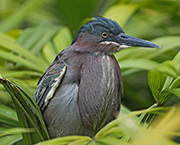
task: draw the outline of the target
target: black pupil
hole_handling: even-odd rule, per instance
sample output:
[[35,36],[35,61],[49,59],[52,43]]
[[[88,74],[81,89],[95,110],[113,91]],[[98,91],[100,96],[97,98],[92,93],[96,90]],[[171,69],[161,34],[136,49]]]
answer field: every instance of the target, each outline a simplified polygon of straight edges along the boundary
[[102,36],[107,37],[107,34],[105,33],[102,34],[104,35]]

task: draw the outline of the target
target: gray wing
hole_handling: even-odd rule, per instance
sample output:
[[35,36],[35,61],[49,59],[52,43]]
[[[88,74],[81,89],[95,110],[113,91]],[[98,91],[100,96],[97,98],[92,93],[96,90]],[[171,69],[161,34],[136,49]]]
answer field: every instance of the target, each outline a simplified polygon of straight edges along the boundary
[[58,57],[58,55],[52,64],[51,64],[47,70],[40,79],[38,83],[38,86],[34,95],[34,97],[42,112],[44,109],[48,104],[51,99],[52,99],[57,88],[60,84],[61,83],[66,71],[67,66],[66,66],[64,62],[59,60]]

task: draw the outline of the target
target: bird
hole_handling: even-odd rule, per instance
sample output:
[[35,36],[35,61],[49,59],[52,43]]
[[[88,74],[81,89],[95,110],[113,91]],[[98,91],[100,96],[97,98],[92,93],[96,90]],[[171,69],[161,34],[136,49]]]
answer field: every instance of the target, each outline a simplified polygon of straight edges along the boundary
[[160,46],[145,40],[126,35],[120,25],[114,20],[99,16],[83,25],[70,45],[70,46],[61,51],[55,58],[51,65],[47,69],[38,82],[34,97],[43,115],[44,120],[51,138],[74,135],[80,135],[94,137],[97,132],[107,124],[116,118],[120,112],[121,98],[123,94],[123,86],[120,67],[114,55],[116,53],[127,47],[142,47],[159,48]]

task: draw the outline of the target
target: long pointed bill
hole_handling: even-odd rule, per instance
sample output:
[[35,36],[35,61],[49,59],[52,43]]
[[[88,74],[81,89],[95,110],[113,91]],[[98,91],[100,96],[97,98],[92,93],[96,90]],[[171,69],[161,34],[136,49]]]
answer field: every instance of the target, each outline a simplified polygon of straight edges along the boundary
[[145,40],[137,38],[127,35],[123,33],[122,33],[118,35],[118,40],[117,40],[120,45],[121,48],[132,47],[146,47],[157,48],[161,48],[161,47],[155,44]]

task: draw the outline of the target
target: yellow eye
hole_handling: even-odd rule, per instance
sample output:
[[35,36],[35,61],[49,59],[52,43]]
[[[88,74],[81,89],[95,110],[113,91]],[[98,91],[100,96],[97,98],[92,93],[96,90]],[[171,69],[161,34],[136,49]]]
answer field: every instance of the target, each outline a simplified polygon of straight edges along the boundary
[[100,35],[104,38],[107,38],[108,36],[109,35],[105,32],[104,32]]

